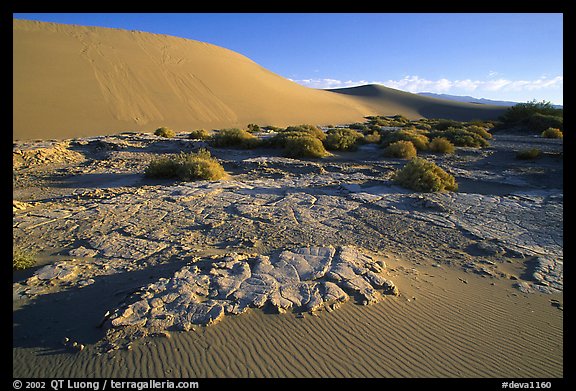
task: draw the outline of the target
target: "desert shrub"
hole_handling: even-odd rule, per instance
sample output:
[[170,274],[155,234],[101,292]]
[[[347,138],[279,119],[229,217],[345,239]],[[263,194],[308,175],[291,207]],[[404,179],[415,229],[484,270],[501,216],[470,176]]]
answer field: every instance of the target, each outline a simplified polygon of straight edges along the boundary
[[35,254],[29,251],[24,250],[18,246],[13,246],[13,270],[23,270],[32,267],[36,264],[36,259]]
[[365,134],[365,133],[370,131],[370,129],[366,124],[358,123],[353,123],[346,126],[351,129],[357,130]]
[[383,146],[387,146],[394,142],[403,140],[404,141],[411,141],[418,151],[425,151],[428,147],[429,140],[427,136],[421,133],[415,131],[405,130],[395,130],[397,131],[388,132],[383,136],[381,142]]
[[145,175],[152,178],[173,178],[185,181],[196,180],[194,179],[217,180],[225,176],[225,170],[217,160],[213,158],[208,150],[202,149],[195,153],[182,153],[166,157],[162,157],[152,160],[145,171]]
[[492,139],[492,134],[488,132],[485,128],[477,125],[470,125],[465,128],[466,131],[474,133],[479,135],[486,140],[488,140]]
[[228,129],[221,129],[210,137],[210,142],[213,147],[232,147],[244,149],[251,149],[260,146],[260,140],[255,136],[245,130],[236,128],[232,128]]
[[204,129],[198,129],[190,132],[189,137],[191,139],[202,140],[206,140],[210,138],[210,136],[208,132]]
[[309,134],[296,133],[288,137],[284,141],[284,152],[285,156],[295,158],[320,158],[328,155],[328,153],[324,147],[323,143],[318,138],[310,136]]
[[537,113],[533,115],[525,121],[525,123],[528,129],[534,132],[542,132],[550,128],[556,128],[563,131],[563,117],[561,117],[550,115],[546,115]]
[[444,131],[433,131],[429,133],[429,138],[443,137],[447,139],[451,142],[456,146],[463,147],[473,147],[477,148],[490,146],[489,145],[488,141],[478,134],[467,130],[463,128],[457,128],[451,127]]
[[554,108],[551,102],[534,100],[526,103],[520,103],[508,108],[499,118],[502,122],[501,127],[520,127],[535,132],[541,132],[550,127],[563,129],[563,109]]
[[563,138],[563,133],[560,129],[556,128],[548,128],[541,133],[541,136],[547,138],[555,138],[559,139]]
[[248,132],[252,133],[256,133],[261,131],[259,125],[255,124],[248,124],[247,127]]
[[410,159],[416,156],[417,151],[414,145],[411,141],[400,140],[389,144],[384,153],[386,156],[405,159]]
[[154,131],[154,134],[158,136],[167,138],[171,138],[175,137],[176,133],[171,129],[166,127],[160,127]]
[[418,157],[414,157],[403,168],[397,171],[394,177],[394,182],[402,186],[416,191],[425,192],[452,191],[456,191],[458,187],[454,177],[443,170],[434,163]]
[[433,129],[441,131],[447,130],[449,128],[458,128],[463,126],[463,123],[459,121],[447,119],[441,119],[432,125]]
[[362,141],[364,143],[372,143],[376,144],[381,142],[381,137],[380,133],[376,131],[377,132],[373,132],[365,134]]
[[313,125],[305,124],[301,124],[303,125],[294,126],[290,126],[285,129],[285,132],[298,132],[307,133],[312,136],[319,139],[320,141],[324,141],[326,139],[326,135],[322,130],[317,127]]
[[532,149],[527,149],[518,151],[516,155],[517,160],[518,159],[525,160],[530,160],[538,158],[541,154],[542,153],[540,149],[536,148],[530,148]]
[[351,129],[345,128],[339,128],[335,129],[331,129],[327,132],[325,140],[323,141],[324,145],[327,150],[331,150],[348,151],[357,149],[358,143],[364,138],[363,134],[357,131]]
[[429,150],[435,153],[450,154],[455,152],[455,146],[447,138],[443,137],[434,137],[429,144]]
[[420,130],[427,131],[432,129],[432,126],[430,124],[418,121],[417,122],[413,122],[413,126],[417,129]]

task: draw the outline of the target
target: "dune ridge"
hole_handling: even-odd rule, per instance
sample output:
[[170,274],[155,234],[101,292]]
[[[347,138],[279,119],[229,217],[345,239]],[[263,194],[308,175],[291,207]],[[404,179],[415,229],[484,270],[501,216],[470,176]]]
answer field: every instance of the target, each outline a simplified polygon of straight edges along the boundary
[[117,29],[39,22],[13,19],[13,139],[52,138],[67,138],[119,133],[125,131],[151,131],[160,126],[168,126],[178,130],[201,128],[244,127],[249,123],[283,126],[300,123],[331,124],[361,121],[365,115],[390,115],[401,114],[412,119],[423,117],[441,117],[459,119],[483,119],[496,117],[504,108],[462,103],[420,96],[380,86],[368,86],[338,90],[320,90],[307,88],[271,72],[239,53],[207,43],[165,35]]

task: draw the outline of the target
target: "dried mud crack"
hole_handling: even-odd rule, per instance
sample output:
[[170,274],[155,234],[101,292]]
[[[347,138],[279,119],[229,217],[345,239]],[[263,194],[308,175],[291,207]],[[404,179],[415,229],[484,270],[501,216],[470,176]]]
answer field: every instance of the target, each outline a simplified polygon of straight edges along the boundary
[[452,157],[429,156],[461,179],[463,190],[457,193],[419,194],[397,187],[390,180],[391,173],[404,163],[395,159],[383,160],[380,150],[369,145],[355,152],[315,161],[297,160],[275,156],[273,151],[212,150],[231,175],[230,180],[186,182],[145,179],[143,169],[156,154],[195,150],[205,144],[187,139],[164,140],[145,134],[128,134],[40,144],[21,143],[14,146],[13,226],[14,242],[21,248],[37,252],[43,261],[33,270],[15,275],[13,287],[15,311],[34,307],[34,301],[67,292],[78,294],[93,288],[99,291],[101,312],[92,323],[101,326],[108,351],[119,345],[119,341],[217,323],[228,315],[238,315],[253,307],[278,312],[300,312],[331,311],[352,296],[354,303],[369,304],[399,291],[386,271],[386,256],[400,257],[414,263],[457,268],[495,281],[514,279],[518,291],[550,293],[563,291],[563,197],[561,144],[543,139],[548,155],[537,163],[510,160],[509,151],[515,149],[513,136],[496,137],[491,148],[483,150],[462,149]]

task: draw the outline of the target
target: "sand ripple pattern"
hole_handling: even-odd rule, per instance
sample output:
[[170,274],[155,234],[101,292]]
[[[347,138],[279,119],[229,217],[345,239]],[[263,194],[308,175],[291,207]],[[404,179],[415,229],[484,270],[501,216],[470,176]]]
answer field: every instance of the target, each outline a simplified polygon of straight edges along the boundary
[[[109,325],[113,328],[121,328],[129,334],[137,331],[138,336],[170,330],[190,330],[195,325],[209,325],[219,321],[227,314],[242,314],[250,307],[261,308],[267,305],[280,314],[289,310],[313,312],[334,304],[348,301],[350,292],[364,305],[380,301],[381,293],[398,295],[398,290],[394,283],[382,276],[386,263],[354,247],[348,246],[337,248],[330,247],[306,247],[283,251],[274,256],[249,256],[235,253],[215,259],[201,260],[180,269],[170,278],[163,278],[144,287],[140,293],[131,297],[129,303],[119,308],[110,316]],[[118,338],[119,333],[109,332],[110,339]]]

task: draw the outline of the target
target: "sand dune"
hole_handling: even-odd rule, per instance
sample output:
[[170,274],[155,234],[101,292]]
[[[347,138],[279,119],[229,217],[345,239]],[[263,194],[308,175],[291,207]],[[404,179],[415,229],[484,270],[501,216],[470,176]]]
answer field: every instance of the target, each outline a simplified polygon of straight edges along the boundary
[[163,35],[115,29],[13,20],[13,139],[48,138],[64,138],[117,133],[124,131],[151,131],[160,126],[168,126],[177,130],[245,126],[249,123],[283,126],[300,123],[322,124],[361,121],[363,116],[402,114],[410,118],[427,117],[444,117],[463,119],[495,117],[502,109],[424,97],[380,86],[369,86],[331,91],[306,88],[269,71],[236,52],[202,42]]

